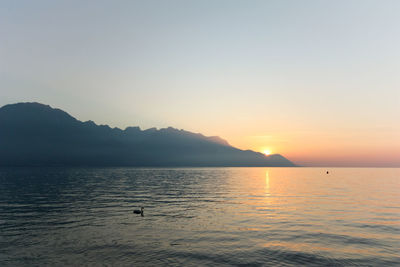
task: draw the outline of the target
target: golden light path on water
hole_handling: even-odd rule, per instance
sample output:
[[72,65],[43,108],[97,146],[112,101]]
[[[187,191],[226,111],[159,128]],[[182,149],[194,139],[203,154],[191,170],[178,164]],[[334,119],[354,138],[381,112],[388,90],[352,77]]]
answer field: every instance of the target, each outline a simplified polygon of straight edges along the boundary
[[[251,174],[239,184],[243,195],[243,202],[249,210],[256,210],[250,214],[257,223],[253,226],[248,226],[247,230],[251,229],[258,231],[266,230],[273,225],[283,232],[301,233],[306,232],[310,237],[325,236],[336,239],[351,237],[355,240],[374,240],[383,236],[390,238],[391,234],[366,231],[354,226],[361,225],[392,225],[400,226],[400,221],[387,220],[379,215],[391,212],[390,207],[385,207],[380,190],[386,191],[387,184],[380,183],[379,179],[367,179],[374,176],[380,171],[375,169],[336,169],[328,175],[326,169],[316,168],[293,169],[287,168],[270,168],[266,169],[250,169]],[[339,246],[332,246],[327,243],[306,241],[300,238],[283,238],[279,240],[262,241],[261,246],[279,249],[305,251],[312,253],[316,251],[328,251],[332,254],[341,254],[344,248]],[[374,247],[363,247],[359,245],[345,246],[347,253],[355,254],[359,253],[375,255],[379,254]],[[399,194],[392,190],[386,193],[385,198],[392,199],[386,203],[400,202]],[[391,180],[394,185],[398,187],[398,182]],[[353,225],[354,229],[343,226]],[[375,218],[372,214],[376,214]]]

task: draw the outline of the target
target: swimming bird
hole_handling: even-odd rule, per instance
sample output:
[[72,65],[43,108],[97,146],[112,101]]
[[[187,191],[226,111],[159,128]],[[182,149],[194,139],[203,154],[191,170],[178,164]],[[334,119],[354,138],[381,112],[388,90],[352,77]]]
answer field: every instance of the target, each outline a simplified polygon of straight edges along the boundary
[[143,213],[144,207],[140,207],[142,208],[139,210],[134,210],[133,213],[137,214],[141,214],[143,217]]

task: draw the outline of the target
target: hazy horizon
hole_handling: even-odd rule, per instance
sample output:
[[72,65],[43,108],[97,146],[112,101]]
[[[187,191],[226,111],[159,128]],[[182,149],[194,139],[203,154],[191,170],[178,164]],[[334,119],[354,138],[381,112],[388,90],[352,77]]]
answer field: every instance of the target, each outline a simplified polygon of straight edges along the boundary
[[400,167],[400,78],[397,73],[400,68],[400,3],[396,1],[337,1],[333,2],[259,1],[145,1],[84,1],[3,1],[0,5],[0,30],[4,39],[0,44],[0,106],[20,102],[39,102],[65,111],[81,121],[92,120],[98,124],[105,124],[123,129],[130,126],[165,128],[169,126],[210,136],[219,136],[235,147],[262,152],[267,149],[273,154],[281,154],[301,166],[374,167]]

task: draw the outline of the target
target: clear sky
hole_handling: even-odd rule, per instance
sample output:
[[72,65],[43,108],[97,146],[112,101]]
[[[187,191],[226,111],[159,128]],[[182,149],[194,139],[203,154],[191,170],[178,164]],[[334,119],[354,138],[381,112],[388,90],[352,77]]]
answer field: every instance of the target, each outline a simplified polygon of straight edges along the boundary
[[63,109],[80,120],[93,120],[97,123],[124,128],[128,126],[138,126],[142,128],[171,126],[209,135],[219,135],[236,147],[282,154],[296,163],[311,166],[400,166],[400,0],[289,1],[219,1],[147,1],[8,1],[2,0],[0,6],[0,105],[18,102],[35,101]]

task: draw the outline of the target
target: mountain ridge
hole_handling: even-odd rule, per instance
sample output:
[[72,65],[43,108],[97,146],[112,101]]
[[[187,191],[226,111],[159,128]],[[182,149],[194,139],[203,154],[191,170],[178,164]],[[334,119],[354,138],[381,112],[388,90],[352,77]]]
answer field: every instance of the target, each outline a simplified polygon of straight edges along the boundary
[[129,126],[123,130],[117,127],[113,128],[107,125],[98,125],[91,120],[83,122],[75,118],[63,110],[35,102],[27,102],[23,103],[9,104],[0,108],[0,166],[49,165],[88,166],[151,166],[155,167],[178,166],[207,166],[296,166],[291,162],[279,154],[267,156],[263,154],[249,150],[241,150],[232,146],[225,140],[217,136],[209,136],[171,127],[158,129],[152,128],[142,130],[137,126]]

